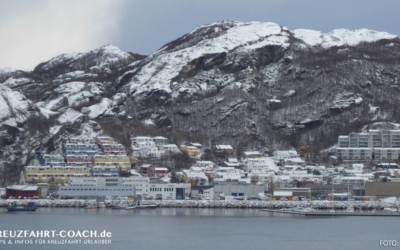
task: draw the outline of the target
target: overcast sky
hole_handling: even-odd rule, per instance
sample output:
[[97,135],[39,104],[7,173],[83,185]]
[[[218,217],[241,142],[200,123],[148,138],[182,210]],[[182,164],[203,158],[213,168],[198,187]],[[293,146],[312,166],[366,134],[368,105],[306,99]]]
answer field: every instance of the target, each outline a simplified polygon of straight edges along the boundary
[[82,52],[89,51],[106,44],[112,44],[126,51],[142,54],[150,54],[165,44],[179,37],[201,25],[228,19],[245,22],[254,21],[274,22],[287,27],[291,30],[301,28],[318,30],[324,32],[328,32],[334,29],[343,28],[351,30],[365,28],[400,35],[400,0],[394,0],[337,0],[333,1],[315,0],[202,0],[195,1],[189,0],[73,0],[0,0],[0,68],[10,68],[31,70],[42,61],[46,61],[59,54],[70,52]]

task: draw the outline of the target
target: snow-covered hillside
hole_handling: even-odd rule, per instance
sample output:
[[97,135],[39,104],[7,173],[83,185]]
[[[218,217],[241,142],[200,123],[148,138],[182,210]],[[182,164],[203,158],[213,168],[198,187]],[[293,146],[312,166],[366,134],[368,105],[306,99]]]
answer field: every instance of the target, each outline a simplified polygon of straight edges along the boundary
[[305,29],[291,30],[271,22],[249,22],[223,21],[199,27],[179,38],[166,44],[149,57],[125,52],[110,44],[85,53],[65,53],[40,64],[31,72],[9,69],[0,69],[0,151],[4,152],[0,162],[12,163],[18,155],[27,160],[37,151],[50,152],[48,145],[59,142],[61,137],[76,136],[88,132],[114,135],[122,141],[133,135],[164,135],[178,144],[187,141],[201,142],[207,147],[217,143],[264,151],[303,144],[312,144],[327,148],[334,144],[339,134],[346,134],[374,122],[387,121],[400,122],[400,112],[396,109],[400,104],[400,41],[396,35],[364,29],[352,31],[340,29],[325,33]]

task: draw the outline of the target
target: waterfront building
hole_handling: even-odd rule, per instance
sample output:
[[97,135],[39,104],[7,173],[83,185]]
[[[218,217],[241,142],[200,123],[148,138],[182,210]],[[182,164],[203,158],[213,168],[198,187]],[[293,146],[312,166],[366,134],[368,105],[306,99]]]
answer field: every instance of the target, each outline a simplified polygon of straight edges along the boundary
[[149,190],[150,179],[148,177],[137,176],[133,177],[110,177],[106,178],[102,177],[80,178],[71,178],[70,186],[122,186],[135,187],[137,195],[141,195],[145,196],[148,194]]
[[38,197],[39,195],[39,188],[38,186],[18,185],[14,185],[6,187],[6,196],[7,198],[12,197],[18,198],[19,197]]
[[127,187],[123,186],[61,186],[57,192],[60,198],[65,197],[136,197],[136,191],[134,186]]
[[182,183],[177,183],[159,184],[154,183],[149,185],[149,192],[148,196],[150,196],[154,198],[154,199],[171,200],[182,200],[189,196],[191,191],[191,186],[190,184]]
[[396,197],[400,197],[400,182],[366,182],[365,185],[365,195],[368,196],[374,196],[383,198],[386,197],[390,197],[394,196]]

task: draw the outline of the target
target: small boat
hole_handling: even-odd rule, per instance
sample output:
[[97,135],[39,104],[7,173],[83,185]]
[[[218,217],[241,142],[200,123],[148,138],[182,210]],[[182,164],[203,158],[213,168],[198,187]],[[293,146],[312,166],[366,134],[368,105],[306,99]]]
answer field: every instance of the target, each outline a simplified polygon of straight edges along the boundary
[[23,207],[17,207],[14,202],[14,204],[10,204],[8,208],[7,206],[7,211],[10,212],[32,212],[36,210],[37,208],[34,202],[29,202],[27,206]]
[[125,209],[130,206],[126,205],[125,203],[124,205],[120,205],[112,207],[112,209],[117,209],[115,210],[121,209]]
[[158,207],[157,205],[153,204],[146,203],[140,202],[139,201],[136,205],[136,209],[154,209]]
[[138,207],[134,206],[128,206],[123,209],[128,210],[136,209]]
[[104,202],[98,202],[98,208],[106,208],[106,206]]

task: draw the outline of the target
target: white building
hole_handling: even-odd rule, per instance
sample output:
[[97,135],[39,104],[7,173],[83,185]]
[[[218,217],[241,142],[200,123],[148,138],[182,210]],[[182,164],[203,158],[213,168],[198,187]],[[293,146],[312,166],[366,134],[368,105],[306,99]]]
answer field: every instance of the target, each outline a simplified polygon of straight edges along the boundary
[[[338,142],[339,146],[337,150],[338,157],[342,157],[343,160],[365,160],[374,159],[379,160],[388,159],[397,160],[399,156],[400,152],[400,130],[370,130],[369,132],[359,133],[351,133],[347,136],[338,136]],[[366,151],[361,151],[360,149],[364,149]]]
[[184,197],[188,197],[191,191],[191,184],[181,183],[157,184],[153,184],[153,183],[149,185],[149,192],[148,196],[150,196],[154,198],[152,199],[173,200],[181,200],[186,198]]
[[337,155],[339,159],[340,157],[344,160],[368,160],[372,159],[373,150],[370,148],[337,148]]
[[145,136],[136,136],[138,137],[131,138],[131,140],[132,144],[137,146],[137,143],[144,142],[154,142],[153,139],[153,138]]
[[196,161],[196,167],[206,167],[204,168],[211,167],[211,169],[214,165],[215,164],[211,161]]
[[180,151],[177,145],[173,144],[166,144],[162,146],[162,148],[165,152],[166,153],[180,153]]
[[149,188],[149,182],[150,182],[148,177],[143,177],[119,177],[99,178],[93,177],[75,178],[71,178],[70,186],[78,186],[82,187],[89,186],[119,186],[119,187],[123,186],[136,187],[136,195],[147,195]]

